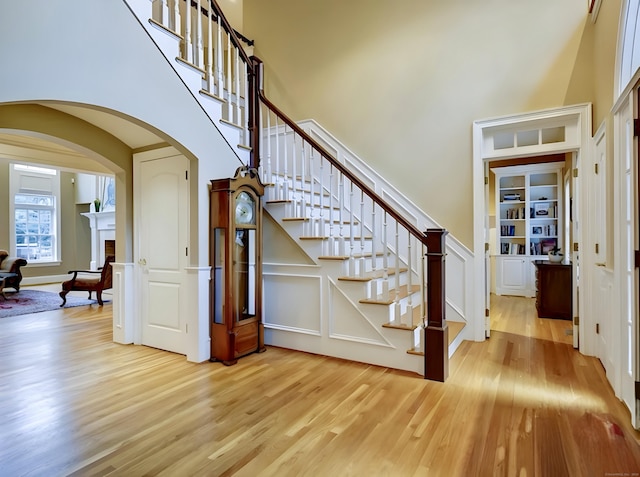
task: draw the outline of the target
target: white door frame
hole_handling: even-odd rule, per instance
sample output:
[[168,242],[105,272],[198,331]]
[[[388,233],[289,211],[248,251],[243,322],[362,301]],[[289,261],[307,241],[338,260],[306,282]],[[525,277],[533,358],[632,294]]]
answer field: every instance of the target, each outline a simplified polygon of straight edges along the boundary
[[[474,283],[483,284],[488,276],[485,270],[485,243],[488,243],[487,205],[485,201],[485,161],[570,152],[574,152],[579,165],[581,154],[588,154],[592,130],[591,103],[577,105],[475,121],[473,125],[473,188],[474,210]],[[485,286],[477,286],[474,295],[474,305],[473,336],[478,341],[485,339]],[[579,303],[574,304],[574,309],[583,309],[584,293],[578,298]],[[580,335],[584,336],[585,323],[581,320],[579,325]],[[579,248],[583,237],[577,236],[573,239]],[[538,131],[537,142],[533,131]],[[582,202],[581,196],[573,199]],[[583,194],[584,188],[580,186],[579,191]],[[580,214],[584,210],[580,207]]]
[[635,391],[635,385],[638,380],[638,354],[637,350],[638,316],[638,269],[635,265],[634,253],[638,246],[638,212],[637,208],[638,200],[637,180],[638,174],[638,140],[634,133],[633,120],[638,116],[636,90],[640,82],[634,87],[628,88],[613,108],[614,118],[614,235],[614,291],[618,307],[616,315],[619,319],[613,322],[611,348],[619,350],[617,367],[614,371],[612,386],[616,395],[626,404],[630,412],[632,424],[635,428],[640,428],[640,416],[639,403]]

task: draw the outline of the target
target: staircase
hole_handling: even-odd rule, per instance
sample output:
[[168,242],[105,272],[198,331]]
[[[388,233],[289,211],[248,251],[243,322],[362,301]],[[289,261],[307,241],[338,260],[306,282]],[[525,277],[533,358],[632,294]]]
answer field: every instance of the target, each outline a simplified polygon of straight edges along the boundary
[[[258,168],[266,190],[264,208],[270,220],[265,220],[264,312],[265,340],[268,344],[417,372],[431,379],[446,380],[448,358],[451,353],[445,316],[444,281],[445,230],[433,227],[426,233],[397,211],[359,175],[344,165],[265,97],[261,87],[262,63],[251,54],[249,43],[242,43],[213,0],[182,1],[178,0],[126,0],[127,4],[232,148],[241,162]],[[277,260],[282,249],[296,259]]]

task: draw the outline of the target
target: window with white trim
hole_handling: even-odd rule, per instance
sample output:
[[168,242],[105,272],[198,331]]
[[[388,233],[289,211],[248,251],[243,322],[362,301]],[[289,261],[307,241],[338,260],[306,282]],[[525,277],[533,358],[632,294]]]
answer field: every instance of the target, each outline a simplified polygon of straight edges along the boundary
[[60,247],[58,238],[59,234],[60,213],[58,205],[60,201],[60,185],[59,172],[54,169],[22,164],[11,164],[10,173],[10,198],[11,218],[10,222],[12,231],[10,247],[12,255],[26,259],[29,263],[50,263],[59,261]]

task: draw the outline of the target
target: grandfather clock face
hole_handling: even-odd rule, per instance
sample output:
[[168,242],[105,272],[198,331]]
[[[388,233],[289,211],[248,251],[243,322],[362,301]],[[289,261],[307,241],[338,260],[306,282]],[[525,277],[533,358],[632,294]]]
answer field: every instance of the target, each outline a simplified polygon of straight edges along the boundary
[[255,205],[255,200],[249,193],[242,191],[236,196],[235,217],[236,224],[240,226],[250,224],[255,225],[256,216]]

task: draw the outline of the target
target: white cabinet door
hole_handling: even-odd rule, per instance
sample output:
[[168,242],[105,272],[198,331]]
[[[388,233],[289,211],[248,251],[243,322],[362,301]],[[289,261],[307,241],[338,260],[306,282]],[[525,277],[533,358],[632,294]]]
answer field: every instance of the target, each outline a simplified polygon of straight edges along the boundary
[[527,296],[527,290],[530,279],[527,265],[529,260],[522,256],[504,257],[497,257],[497,267],[496,288],[499,295],[503,294],[523,296]]

